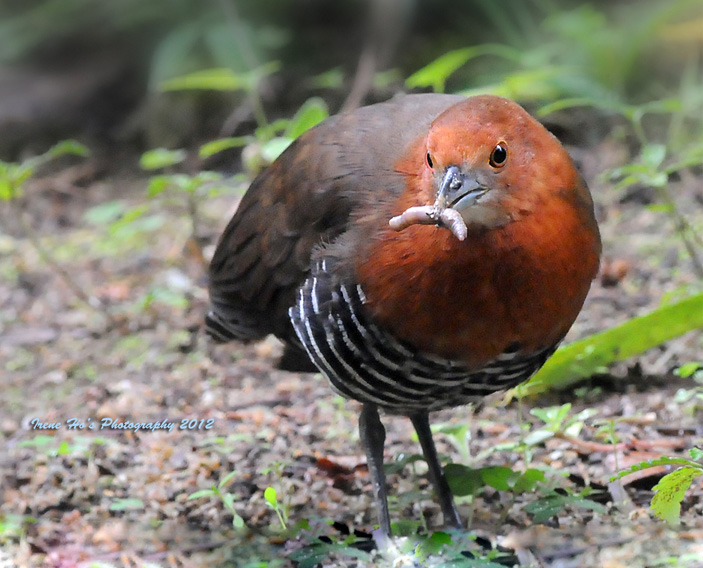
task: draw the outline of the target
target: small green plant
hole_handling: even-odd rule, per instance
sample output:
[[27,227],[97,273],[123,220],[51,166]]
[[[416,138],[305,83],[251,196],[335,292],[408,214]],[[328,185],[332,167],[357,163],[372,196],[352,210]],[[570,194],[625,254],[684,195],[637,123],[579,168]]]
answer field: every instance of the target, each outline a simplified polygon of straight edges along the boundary
[[[328,116],[328,111],[324,101],[318,98],[313,98],[304,103],[292,119],[281,119],[270,125],[264,119],[253,135],[219,139],[206,143],[199,148],[197,161],[205,160],[220,152],[233,148],[244,147],[242,154],[247,174],[239,174],[226,181],[219,172],[205,170],[190,174],[172,171],[187,162],[188,154],[184,149],[171,150],[159,148],[148,151],[141,156],[140,165],[146,171],[166,170],[163,174],[154,175],[149,182],[146,192],[149,198],[174,196],[179,203],[183,201],[190,223],[190,238],[199,259],[205,270],[206,262],[202,249],[200,237],[201,218],[199,204],[212,197],[230,189],[241,190],[252,177],[259,173],[261,169],[275,160],[295,138]],[[134,225],[148,210],[148,206],[140,205],[128,211],[114,222],[127,227]]]
[[305,101],[291,119],[283,118],[271,123],[265,122],[259,125],[251,135],[223,138],[212,141],[202,145],[199,151],[199,157],[204,160],[220,152],[234,148],[243,148],[242,156],[245,168],[250,176],[254,176],[260,172],[262,168],[271,163],[299,136],[329,116],[329,111],[325,101],[318,97],[313,97]]
[[289,557],[300,568],[312,568],[321,564],[330,564],[330,559],[336,566],[343,557],[354,558],[370,566],[431,566],[437,568],[504,568],[505,553],[497,549],[486,549],[476,544],[476,536],[470,533],[454,531],[448,532],[436,531],[425,534],[417,534],[417,524],[408,523],[406,532],[398,532],[394,523],[394,539],[384,548],[372,554],[363,550],[368,541],[355,535],[350,535],[342,539],[334,535],[325,537],[292,552]]
[[[268,506],[276,513],[280,524],[283,530],[286,532],[289,515],[289,504],[285,497],[281,503],[278,499],[278,493],[274,487],[268,486],[264,492],[264,497]],[[262,476],[272,474],[277,479],[281,479],[285,465],[283,462],[275,461],[261,471]]]
[[4,543],[13,540],[20,540],[24,534],[27,524],[36,523],[36,519],[33,517],[14,514],[0,514],[0,543]]
[[517,471],[505,466],[488,466],[476,469],[460,464],[447,464],[444,469],[447,480],[455,497],[467,499],[471,505],[469,520],[469,527],[473,521],[473,508],[474,498],[487,488],[492,488],[509,496],[509,502],[503,510],[502,516],[503,521],[507,516],[518,495],[534,491],[540,483],[547,481],[542,471],[530,468],[523,472]]
[[527,513],[531,514],[535,523],[543,523],[551,518],[556,516],[564,510],[568,508],[577,508],[590,510],[602,514],[606,513],[606,508],[601,504],[588,498],[594,491],[587,487],[577,493],[571,493],[568,491],[558,491],[552,490],[547,492],[547,494],[526,505],[524,509]]
[[619,472],[611,478],[612,482],[632,473],[654,467],[663,466],[680,466],[675,470],[663,476],[653,489],[655,493],[650,505],[651,509],[657,517],[671,524],[677,524],[680,520],[681,504],[687,491],[695,479],[703,474],[703,450],[693,447],[689,452],[690,459],[682,457],[663,457],[645,461],[636,464],[625,470]]
[[453,493],[458,497],[478,494],[479,491],[486,487],[491,487],[499,491],[510,491],[517,495],[525,492],[529,492],[535,489],[538,483],[545,481],[545,476],[542,471],[535,469],[529,469],[523,472],[516,471],[506,466],[491,466],[475,469],[459,464],[448,464],[444,470]]
[[234,505],[236,499],[235,495],[226,491],[226,487],[233,478],[237,475],[237,471],[232,471],[220,480],[220,482],[216,485],[213,484],[211,488],[197,491],[189,496],[188,500],[198,499],[207,497],[208,498],[216,497],[221,501],[226,510],[233,515],[232,525],[235,530],[242,530],[246,526],[242,517],[237,512]]
[[556,437],[576,438],[580,433],[586,421],[597,414],[597,409],[586,409],[573,416],[569,416],[572,406],[570,402],[563,405],[544,408],[534,408],[530,410],[531,414],[544,422],[544,426],[529,433],[524,439],[524,443],[530,446],[540,444],[551,438]]
[[[462,94],[469,95],[488,92],[522,101],[546,101],[574,97],[588,97],[603,101],[623,100],[631,92],[639,93],[641,87],[639,79],[653,40],[672,22],[683,16],[696,5],[697,0],[678,0],[664,4],[651,3],[645,9],[628,7],[607,14],[588,4],[569,10],[559,9],[555,3],[518,1],[508,2],[510,7],[498,11],[493,3],[479,1],[477,5],[492,22],[504,42],[471,46],[446,53],[411,75],[405,82],[409,88],[431,88],[438,92],[443,92],[450,77],[454,76]],[[491,65],[482,65],[488,57]],[[456,73],[466,67],[463,73]]]
[[454,424],[450,423],[440,424],[432,426],[432,431],[436,433],[441,433],[446,435],[449,441],[459,454],[463,463],[471,463],[472,460],[470,451],[471,433],[470,425],[465,423]]
[[99,300],[86,294],[82,287],[76,282],[68,270],[57,261],[50,249],[46,247],[33,227],[28,217],[24,195],[26,182],[35,175],[38,168],[62,156],[71,155],[84,157],[89,155],[89,150],[83,145],[74,140],[66,140],[56,144],[43,154],[29,158],[19,163],[0,161],[0,201],[7,202],[16,209],[16,218],[29,241],[43,262],[53,270],[81,302],[92,308],[100,308]]
[[287,530],[287,526],[288,514],[287,510],[280,505],[277,498],[277,492],[274,487],[268,486],[264,492],[264,497],[267,503],[275,512],[283,530]]
[[368,562],[372,560],[371,554],[353,546],[357,539],[356,535],[351,535],[340,541],[336,541],[330,538],[328,542],[317,541],[292,552],[288,557],[300,568],[315,568],[331,556],[338,557],[349,557]]
[[686,412],[694,412],[703,405],[703,363],[699,362],[689,362],[681,366],[673,372],[681,378],[689,378],[693,380],[694,386],[690,388],[680,388],[676,393],[674,397],[675,402],[682,404],[686,404]]
[[122,499],[118,499],[111,503],[108,510],[115,512],[121,512],[135,510],[140,510],[144,508],[144,504],[141,499],[133,498],[126,498]]
[[[204,266],[205,262],[200,245],[199,237],[200,217],[198,206],[203,197],[212,195],[221,191],[220,183],[223,177],[218,172],[200,171],[193,175],[178,173],[171,173],[153,176],[150,181],[147,190],[148,197],[153,198],[161,195],[167,191],[177,196],[184,196],[185,204],[191,226],[190,240],[199,252],[199,257]],[[144,170],[151,171],[170,168],[185,161],[187,155],[184,150],[170,150],[159,148],[144,153],[141,158],[140,165]],[[145,211],[145,207],[134,211]]]
[[44,455],[51,457],[78,455],[89,457],[93,455],[95,447],[100,445],[109,444],[108,440],[99,437],[93,438],[86,436],[77,436],[69,441],[65,440],[59,440],[54,436],[48,436],[39,434],[30,439],[19,442],[18,446],[21,447],[33,448],[39,451]]

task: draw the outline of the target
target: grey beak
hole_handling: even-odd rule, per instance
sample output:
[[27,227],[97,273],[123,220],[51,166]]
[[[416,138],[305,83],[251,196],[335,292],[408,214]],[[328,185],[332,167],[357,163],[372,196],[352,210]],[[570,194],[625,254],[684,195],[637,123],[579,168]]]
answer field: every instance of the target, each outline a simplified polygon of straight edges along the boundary
[[488,191],[486,187],[481,185],[478,181],[462,172],[458,166],[450,166],[447,169],[442,180],[435,204],[441,210],[452,208],[459,211],[476,203],[480,197]]

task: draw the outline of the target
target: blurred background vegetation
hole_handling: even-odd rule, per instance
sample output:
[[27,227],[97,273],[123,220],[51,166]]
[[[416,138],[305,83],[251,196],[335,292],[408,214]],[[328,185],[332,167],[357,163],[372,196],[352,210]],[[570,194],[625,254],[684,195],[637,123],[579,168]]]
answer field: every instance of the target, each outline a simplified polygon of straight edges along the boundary
[[0,7],[0,159],[17,158],[22,151],[44,151],[47,144],[72,135],[97,145],[132,144],[138,151],[157,146],[195,146],[208,138],[245,132],[266,113],[272,117],[289,116],[311,95],[322,95],[331,111],[387,98],[398,91],[416,88],[470,93],[488,91],[536,105],[576,99],[622,114],[630,106],[676,98],[654,111],[678,111],[672,142],[677,147],[689,142],[694,132],[700,134],[703,9],[700,0],[561,1],[547,0],[464,1],[454,0],[160,0],[6,0]]

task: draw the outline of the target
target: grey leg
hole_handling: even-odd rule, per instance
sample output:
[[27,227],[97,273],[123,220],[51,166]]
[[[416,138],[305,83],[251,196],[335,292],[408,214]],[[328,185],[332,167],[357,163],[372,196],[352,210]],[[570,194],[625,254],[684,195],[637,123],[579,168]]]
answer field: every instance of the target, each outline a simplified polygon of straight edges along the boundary
[[452,494],[439,461],[436,449],[431,432],[428,413],[420,413],[410,416],[410,418],[419,438],[423,453],[428,465],[430,479],[437,495],[444,518],[444,524],[459,529],[464,528],[455,506]]
[[361,441],[367,456],[368,467],[372,482],[375,500],[377,506],[380,528],[386,535],[391,536],[390,519],[387,498],[387,491],[385,473],[383,467],[383,454],[385,439],[385,429],[379,418],[378,410],[376,404],[364,403],[359,419],[359,428]]

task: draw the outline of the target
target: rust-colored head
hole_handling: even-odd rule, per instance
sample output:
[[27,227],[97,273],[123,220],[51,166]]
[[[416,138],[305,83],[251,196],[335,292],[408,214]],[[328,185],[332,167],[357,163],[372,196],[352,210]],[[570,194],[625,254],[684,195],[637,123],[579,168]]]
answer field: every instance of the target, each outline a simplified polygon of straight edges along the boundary
[[434,120],[424,141],[422,157],[423,164],[419,172],[420,201],[424,203],[404,216],[395,217],[391,224],[392,229],[401,230],[413,224],[438,224],[446,226],[462,241],[467,231],[458,228],[456,210],[468,228],[489,228],[502,226],[531,212],[564,188],[579,188],[577,198],[590,206],[590,198],[581,183],[568,155],[556,138],[516,103],[500,97],[486,95],[469,98],[449,108]]

